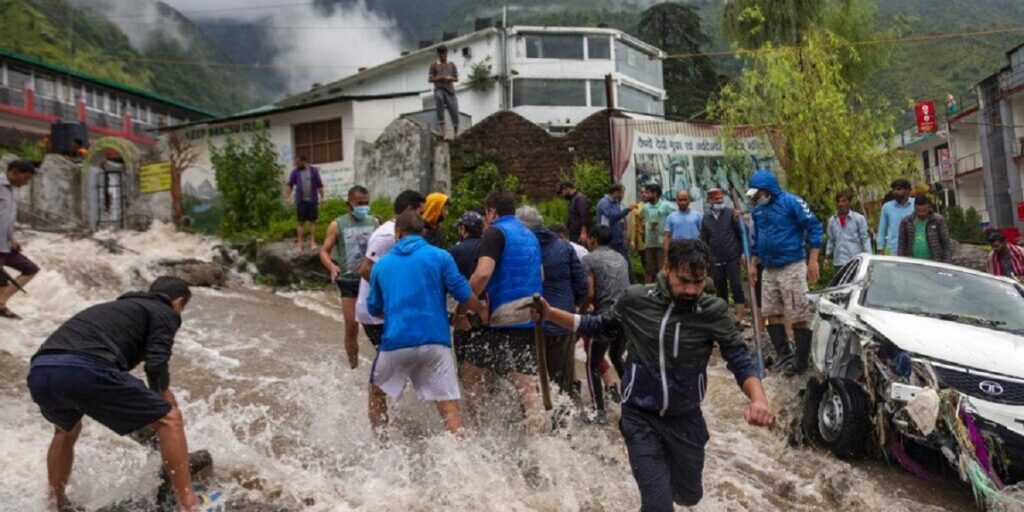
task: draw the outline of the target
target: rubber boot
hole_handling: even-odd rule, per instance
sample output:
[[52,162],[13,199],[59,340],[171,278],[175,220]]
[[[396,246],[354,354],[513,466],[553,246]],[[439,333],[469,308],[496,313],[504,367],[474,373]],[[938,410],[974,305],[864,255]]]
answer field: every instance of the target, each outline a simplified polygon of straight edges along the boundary
[[775,350],[775,358],[769,369],[775,371],[786,367],[791,361],[793,357],[793,353],[788,340],[784,324],[769,324],[767,328],[768,335]]
[[804,328],[793,328],[796,348],[795,358],[792,364],[785,372],[789,375],[796,375],[804,373],[808,367],[808,362],[812,339],[812,333],[810,329]]

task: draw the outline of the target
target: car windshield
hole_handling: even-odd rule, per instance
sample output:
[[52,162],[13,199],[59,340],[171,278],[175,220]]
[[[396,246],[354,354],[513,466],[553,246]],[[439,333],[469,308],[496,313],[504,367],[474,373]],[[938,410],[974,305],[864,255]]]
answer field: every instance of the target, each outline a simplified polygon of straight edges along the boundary
[[895,261],[874,261],[870,267],[869,280],[863,302],[863,306],[921,315],[1019,333],[1024,333],[1024,300],[1019,287],[1001,280],[947,268]]

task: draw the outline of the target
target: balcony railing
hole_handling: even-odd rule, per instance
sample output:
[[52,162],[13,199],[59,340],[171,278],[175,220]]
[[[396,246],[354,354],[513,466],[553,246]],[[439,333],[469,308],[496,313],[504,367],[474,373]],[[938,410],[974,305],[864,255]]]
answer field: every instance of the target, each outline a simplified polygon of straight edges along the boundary
[[977,152],[957,159],[956,164],[956,174],[959,176],[983,167],[983,161],[981,152]]

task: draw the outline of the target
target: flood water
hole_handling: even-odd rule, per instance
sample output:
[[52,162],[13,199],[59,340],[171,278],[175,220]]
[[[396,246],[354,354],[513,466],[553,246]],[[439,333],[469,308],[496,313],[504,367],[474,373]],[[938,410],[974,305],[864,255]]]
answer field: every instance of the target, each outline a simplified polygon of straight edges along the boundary
[[[570,422],[570,429],[538,439],[524,434],[508,385],[499,389],[479,423],[471,424],[465,442],[443,435],[434,410],[408,393],[392,410],[392,444],[383,447],[372,438],[366,415],[366,389],[373,350],[364,342],[359,369],[350,370],[344,360],[339,302],[331,291],[275,292],[240,282],[223,290],[198,289],[185,314],[171,366],[172,384],[184,413],[190,449],[208,449],[214,457],[216,483],[233,498],[310,510],[425,511],[431,510],[560,511],[637,511],[640,501],[617,429]],[[39,233],[26,236],[26,252],[45,269],[10,306],[27,319],[16,323],[0,319],[0,495],[0,511],[45,510],[45,453],[52,431],[31,402],[25,384],[29,358],[46,336],[68,317],[88,305],[110,299],[155,277],[154,262],[166,258],[213,258],[217,241],[178,233],[163,225],[146,232],[116,235],[120,243],[142,254],[110,255],[90,241]],[[704,410],[711,434],[704,476],[705,498],[694,511],[809,511],[814,510],[939,512],[971,509],[970,491],[956,483],[928,484],[882,462],[845,463],[818,449],[789,447],[784,431],[750,428],[741,420],[745,398],[721,362],[715,360]],[[126,498],[151,496],[158,485],[158,455],[86,419],[68,496],[91,511]],[[767,388],[775,407],[792,401],[795,384],[768,379]]]

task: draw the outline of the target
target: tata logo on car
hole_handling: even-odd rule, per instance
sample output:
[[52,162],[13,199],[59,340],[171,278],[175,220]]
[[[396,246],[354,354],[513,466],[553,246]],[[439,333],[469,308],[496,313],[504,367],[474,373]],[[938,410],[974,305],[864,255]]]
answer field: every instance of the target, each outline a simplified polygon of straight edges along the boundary
[[985,393],[989,395],[996,396],[1002,395],[1004,391],[1002,385],[996,382],[986,380],[979,383],[979,388]]

